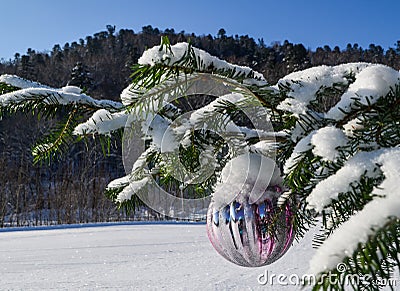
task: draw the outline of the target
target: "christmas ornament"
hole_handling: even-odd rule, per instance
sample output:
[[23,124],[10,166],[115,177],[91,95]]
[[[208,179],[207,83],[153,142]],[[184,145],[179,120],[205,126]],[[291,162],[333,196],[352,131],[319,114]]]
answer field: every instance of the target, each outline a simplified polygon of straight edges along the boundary
[[282,212],[278,207],[277,201],[282,191],[280,186],[268,186],[267,190],[261,195],[262,199],[254,203],[249,202],[249,196],[245,194],[239,194],[234,201],[227,205],[217,208],[213,200],[209,206],[207,218],[207,230],[208,236],[213,246],[219,254],[228,260],[238,265],[249,267],[257,267],[267,265],[272,263],[278,259],[287,251],[291,244],[294,237],[292,220],[293,216],[292,208],[287,204]]

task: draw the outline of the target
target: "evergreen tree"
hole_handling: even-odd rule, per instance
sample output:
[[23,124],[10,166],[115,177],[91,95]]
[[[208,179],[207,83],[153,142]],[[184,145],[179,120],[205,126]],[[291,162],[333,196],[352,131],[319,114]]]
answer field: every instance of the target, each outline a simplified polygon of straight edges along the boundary
[[37,75],[30,56],[28,55],[23,55],[21,58],[20,66],[19,71],[20,75],[24,77],[32,80],[36,80],[37,79]]
[[85,92],[90,92],[90,89],[93,85],[93,81],[89,72],[86,68],[81,62],[77,62],[73,69],[72,69],[70,82],[69,80],[67,84],[67,85],[71,86],[75,86],[80,88]]
[[[159,182],[176,195],[200,198],[214,192],[221,180],[225,165],[242,153],[276,152],[276,160],[281,167],[285,188],[276,211],[277,217],[290,206],[295,208],[292,221],[297,238],[301,239],[309,228],[321,220],[321,233],[313,241],[319,249],[310,262],[310,269],[320,280],[311,283],[314,290],[342,290],[344,286],[359,289],[379,290],[381,281],[392,278],[394,270],[399,270],[400,233],[398,173],[400,169],[400,79],[399,72],[385,66],[366,63],[349,64],[333,67],[316,67],[285,76],[274,86],[269,86],[262,75],[249,68],[236,66],[218,59],[188,44],[171,46],[167,38],[162,38],[162,44],[145,52],[133,70],[132,83],[122,94],[122,103],[93,99],[86,95],[72,91],[50,89],[15,77],[5,76],[0,77],[1,93],[1,115],[22,111],[31,111],[49,117],[61,105],[71,112],[68,119],[42,143],[36,146],[33,153],[36,160],[51,160],[59,149],[66,151],[73,135],[83,136],[97,134],[107,141],[110,135],[117,134],[126,125],[139,124],[139,131],[145,128],[145,144],[137,160],[130,161],[128,175],[109,184],[106,194],[121,206],[129,208],[136,204],[138,196],[146,202],[153,182]],[[180,94],[192,80],[204,81],[206,75],[233,90],[222,97],[209,100],[205,98],[182,119],[183,99],[167,99],[174,94]],[[259,129],[259,125],[251,125],[241,112],[261,107],[266,113],[263,117],[272,123],[275,133]],[[168,155],[176,149],[179,153],[179,160],[187,171],[182,174],[176,172],[177,160]],[[207,179],[193,183],[205,173],[199,172],[202,164],[213,164]],[[207,119],[212,121],[204,131],[195,126]],[[271,219],[271,232],[279,226],[276,219]],[[84,122],[82,115],[92,111],[92,117]],[[219,137],[212,132],[236,137],[228,139]],[[299,47],[299,54],[302,58],[305,50]],[[287,49],[295,49],[286,42]]]
[[219,39],[220,38],[222,39],[226,37],[226,33],[225,29],[221,28],[221,30],[220,28],[217,35]]

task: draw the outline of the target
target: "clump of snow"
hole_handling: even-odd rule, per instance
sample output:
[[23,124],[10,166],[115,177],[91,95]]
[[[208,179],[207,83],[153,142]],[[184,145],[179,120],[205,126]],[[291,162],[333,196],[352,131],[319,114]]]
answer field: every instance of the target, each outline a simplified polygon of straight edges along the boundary
[[145,177],[141,179],[136,181],[130,181],[128,186],[125,187],[118,195],[116,199],[117,202],[123,202],[131,199],[133,195],[139,191],[144,187],[145,187],[150,180],[150,178],[149,177]]
[[321,212],[325,206],[329,204],[332,200],[337,198],[340,193],[345,193],[352,190],[351,187],[352,183],[358,182],[363,175],[370,177],[377,177],[380,173],[376,164],[376,158],[381,154],[383,150],[378,150],[370,152],[360,152],[352,157],[334,174],[323,180],[317,184],[307,199],[309,207]]
[[346,113],[350,111],[356,99],[362,104],[367,105],[376,103],[379,98],[388,94],[390,90],[400,83],[400,77],[399,72],[389,67],[382,65],[371,65],[357,74],[355,82],[350,85],[347,91],[341,97],[340,101],[326,113],[326,118],[337,120],[340,120],[345,117]]
[[134,91],[134,85],[132,84],[127,87],[121,92],[120,96],[122,103],[126,106],[132,103],[132,100],[137,98],[138,97],[136,93]]
[[75,104],[81,104],[90,105],[101,108],[119,109],[123,107],[121,103],[108,100],[96,100],[85,94],[82,94],[82,90],[78,87],[72,86],[68,86],[58,89],[49,87],[36,82],[29,81],[14,75],[0,75],[0,82],[1,82],[20,88],[20,90],[1,95],[0,98],[0,106],[7,106],[13,103],[17,103],[24,102],[27,98],[31,99],[37,96],[47,96],[42,102],[49,104],[56,102],[62,105]]
[[324,243],[317,251],[316,255],[310,260],[310,269],[309,273],[314,274],[318,274],[325,271],[333,269],[345,258],[352,255],[360,242],[366,242],[370,235],[374,234],[374,230],[384,225],[388,217],[393,216],[400,217],[400,202],[398,189],[400,188],[397,185],[397,195],[386,198],[377,198],[365,206],[363,210],[353,216],[346,222],[341,225]]
[[398,183],[400,168],[400,149],[396,148],[394,149],[388,149],[383,152],[374,152],[375,162],[381,165],[381,169],[385,177],[384,181],[378,187],[374,189],[373,193],[384,196],[376,198],[365,206],[361,211],[354,215],[332,234],[317,251],[310,262],[310,273],[317,274],[328,270],[335,269],[340,262],[347,256],[351,256],[356,249],[359,243],[363,243],[367,241],[372,234],[386,223],[390,217],[400,217],[400,188]]
[[[262,120],[264,124],[261,124],[269,130],[259,129],[253,129],[242,126],[238,126],[230,119],[229,115],[220,112],[221,105],[227,102],[234,104],[238,104],[238,107],[241,108],[241,103],[247,103],[249,97],[245,96],[240,93],[229,93],[231,94],[226,94],[219,97],[205,106],[192,112],[185,126],[187,126],[186,131],[187,132],[197,125],[199,125],[215,131],[219,134],[224,137],[228,136],[231,140],[233,136],[242,137],[242,139],[258,138],[263,139],[269,139],[273,140],[277,134],[273,131],[272,127],[268,128],[268,116],[249,116],[250,118],[254,117],[254,121]],[[183,132],[183,128],[179,128],[179,132]],[[255,114],[259,114],[259,112],[250,112]],[[279,133],[281,136],[283,133]],[[245,112],[246,116],[247,112]]]
[[74,86],[66,86],[62,88],[62,91],[65,93],[80,94],[82,93],[82,89],[78,87]]
[[114,189],[116,189],[127,185],[128,183],[129,185],[129,180],[130,176],[128,175],[120,178],[118,178],[110,182],[107,186],[107,190]]
[[335,161],[339,156],[338,148],[346,146],[348,141],[346,136],[342,130],[338,128],[332,126],[328,126],[318,130],[313,135],[311,139],[311,144],[314,146],[312,150],[314,154],[323,158],[323,160],[330,161]]
[[358,117],[356,118],[351,120],[344,125],[343,126],[344,131],[347,137],[352,137],[354,136],[354,131],[363,129],[364,128],[362,120],[364,118],[360,117]]
[[275,152],[279,145],[275,142],[270,140],[262,140],[250,146],[251,151],[254,152],[262,154],[266,156],[268,156],[274,153],[276,153]]
[[[134,163],[131,170],[131,174],[125,176],[114,180],[110,182],[107,186],[107,190],[111,190],[123,187],[125,188],[119,194],[117,200],[120,203],[128,200],[132,198],[132,196],[136,194],[138,190],[142,189],[150,180],[150,176],[145,177],[137,180],[135,180],[134,175],[139,169],[143,169],[147,162],[147,158],[149,154],[153,153],[155,150],[154,144],[153,146],[151,146],[140,155]],[[148,174],[148,170],[144,170],[145,174]]]
[[284,111],[289,112],[298,117],[301,114],[306,114],[308,107],[312,101],[316,100],[318,92],[322,89],[333,86],[337,82],[348,86],[348,81],[347,77],[350,73],[355,75],[355,81],[349,85],[348,89],[341,97],[339,102],[325,114],[325,118],[339,120],[343,118],[347,112],[351,110],[356,98],[363,104],[374,103],[382,96],[384,96],[400,82],[400,76],[398,71],[386,66],[377,64],[359,63],[351,63],[332,67],[326,66],[315,67],[302,71],[292,73],[279,80],[277,84],[273,87],[278,91],[280,86],[284,86],[289,87],[288,97],[279,104],[277,108]]
[[151,145],[150,147],[143,152],[133,164],[131,172],[133,173],[139,169],[144,168],[145,164],[146,166],[148,156],[153,153],[154,153],[156,148],[153,146],[155,145]]
[[78,125],[74,130],[73,134],[78,135],[92,134],[96,133],[109,135],[111,132],[124,127],[127,121],[129,114],[123,111],[122,112],[112,113],[105,109],[99,109],[85,122]]
[[[150,114],[147,112],[146,116],[138,117],[143,119],[142,127],[142,131],[146,136],[150,136],[156,146],[160,149],[162,153],[172,152],[178,149],[180,144],[186,145],[190,144],[190,133],[195,129],[206,129],[213,130],[224,136],[228,134],[240,134],[248,138],[256,136],[273,136],[273,134],[237,126],[230,119],[228,115],[217,112],[221,106],[222,103],[227,101],[233,104],[237,104],[246,98],[240,93],[231,93],[219,97],[207,105],[200,108],[190,113],[189,118],[180,118],[172,122],[168,119],[158,114]],[[155,112],[159,111],[158,107]],[[221,122],[217,121],[221,118]]]
[[179,148],[179,141],[172,128],[171,127],[171,122],[168,120],[157,114],[151,120],[149,124],[144,127],[148,130],[144,134],[151,136],[154,144],[160,149],[161,153],[173,152]]
[[376,163],[381,165],[381,169],[385,177],[385,179],[379,186],[374,189],[373,193],[379,195],[397,195],[397,197],[400,197],[399,177],[400,169],[400,148],[394,148],[392,149],[387,149],[376,159]]
[[301,114],[305,114],[308,109],[308,105],[317,98],[317,92],[322,88],[331,87],[336,83],[348,84],[347,76],[351,73],[357,73],[361,70],[371,65],[367,63],[351,63],[331,67],[326,65],[311,68],[301,71],[292,73],[279,80],[277,84],[273,87],[278,90],[281,85],[285,86],[289,85],[291,91],[288,93],[288,97],[278,105],[278,109],[290,112],[297,116]]
[[37,156],[41,154],[40,153],[47,151],[48,151],[52,148],[54,148],[54,143],[43,143],[45,144],[40,144],[36,146],[32,149],[32,154],[33,156]]
[[[122,104],[123,104],[126,106],[131,105],[132,103],[132,101],[136,101],[139,99],[140,95],[146,92],[143,88],[139,88],[141,87],[141,82],[136,83],[138,84],[131,84],[126,87],[121,93],[120,96]],[[164,79],[164,77],[161,78]]]
[[[188,52],[189,48],[189,44],[184,42],[173,45],[169,48],[165,46],[155,46],[145,51],[138,61],[139,64],[153,66],[159,63],[162,63],[167,65],[172,66],[180,61]],[[256,78],[260,80],[265,81],[265,80],[262,74],[255,71],[248,67],[235,65],[229,63],[216,57],[212,56],[208,53],[200,49],[193,47],[191,47],[194,53],[199,66],[202,69],[207,69],[212,67],[218,70],[235,70],[235,76],[244,74],[246,77],[250,77],[252,74]]]
[[314,130],[306,136],[300,140],[298,142],[294,148],[294,149],[291,155],[286,161],[284,165],[284,172],[286,175],[290,171],[292,167],[296,165],[297,161],[297,159],[301,157],[302,153],[303,153],[311,149],[312,149],[312,145],[311,140],[316,131]]
[[214,204],[217,209],[227,205],[236,199],[243,202],[248,199],[248,203],[256,203],[262,200],[268,186],[271,185],[282,185],[282,180],[279,169],[274,160],[259,154],[251,153],[245,153],[230,160],[225,166],[222,171],[221,178],[221,182],[217,184],[213,196]]
[[231,93],[219,97],[207,105],[200,108],[193,112],[190,117],[190,123],[194,125],[198,123],[204,122],[208,115],[213,114],[224,102],[225,101],[229,102],[233,104],[237,104],[237,103],[245,100],[245,98],[242,94],[238,93]]

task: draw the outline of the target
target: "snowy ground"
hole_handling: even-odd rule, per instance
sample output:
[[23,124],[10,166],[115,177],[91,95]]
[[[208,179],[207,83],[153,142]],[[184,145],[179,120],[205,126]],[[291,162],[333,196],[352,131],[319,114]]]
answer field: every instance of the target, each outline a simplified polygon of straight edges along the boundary
[[286,255],[274,264],[259,268],[243,268],[230,263],[216,253],[207,239],[205,224],[114,224],[108,225],[46,229],[23,231],[8,231],[0,230],[0,290],[86,290],[99,289],[122,290],[283,290],[299,290],[300,286],[283,286],[276,283],[272,287],[269,282],[264,286],[260,285],[257,278],[268,270],[269,277],[273,274],[302,274],[307,271],[309,259],[313,251],[310,244],[310,238],[303,240],[304,243],[294,245]]

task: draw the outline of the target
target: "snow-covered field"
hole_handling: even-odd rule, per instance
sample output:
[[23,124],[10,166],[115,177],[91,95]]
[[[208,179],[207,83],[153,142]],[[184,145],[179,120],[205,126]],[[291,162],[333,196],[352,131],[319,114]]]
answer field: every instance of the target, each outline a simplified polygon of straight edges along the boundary
[[[240,267],[228,262],[216,253],[208,241],[205,224],[119,224],[48,228],[20,231],[0,230],[0,290],[87,290],[98,289],[121,290],[283,290],[299,290],[300,286],[284,286],[277,283],[271,286],[269,281],[265,286],[258,284],[259,276],[268,272],[268,276],[283,274],[289,276],[293,274],[303,275],[308,269],[308,262],[313,252],[309,237],[294,245],[285,256],[273,264],[265,267],[255,268]],[[265,280],[265,275],[259,280]]]

